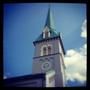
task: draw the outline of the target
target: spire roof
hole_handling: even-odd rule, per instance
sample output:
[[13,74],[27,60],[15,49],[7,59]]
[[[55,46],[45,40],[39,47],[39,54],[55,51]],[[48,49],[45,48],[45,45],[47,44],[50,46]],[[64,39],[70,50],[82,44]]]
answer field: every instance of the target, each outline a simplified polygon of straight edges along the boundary
[[46,26],[50,29],[54,29],[55,31],[55,24],[54,26],[53,16],[51,10],[49,5],[49,7],[48,12],[45,25],[44,27],[46,27]]
[[[50,32],[50,37],[49,38],[59,37],[60,33],[55,30],[55,26],[54,25],[52,13],[50,7],[50,3],[49,6],[47,15],[46,22],[44,28],[48,27]],[[42,32],[36,40],[37,41],[39,41],[44,40],[43,35],[43,34]],[[46,38],[45,37],[45,39],[46,39]]]

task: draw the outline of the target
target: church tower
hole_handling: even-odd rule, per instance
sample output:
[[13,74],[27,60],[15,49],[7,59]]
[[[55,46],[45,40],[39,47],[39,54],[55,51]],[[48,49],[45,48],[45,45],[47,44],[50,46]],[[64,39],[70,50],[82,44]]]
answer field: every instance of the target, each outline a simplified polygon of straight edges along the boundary
[[53,20],[52,13],[50,9],[49,7],[48,12],[45,25],[44,28],[42,32],[39,36],[33,43],[35,47],[35,51],[33,59],[33,63],[32,72],[34,74],[41,73],[45,73],[45,74],[50,71],[54,71],[55,73],[54,80],[55,78],[55,87],[64,87],[65,85],[65,68],[64,59],[65,51],[63,45],[62,40],[60,36],[60,33],[56,31]]

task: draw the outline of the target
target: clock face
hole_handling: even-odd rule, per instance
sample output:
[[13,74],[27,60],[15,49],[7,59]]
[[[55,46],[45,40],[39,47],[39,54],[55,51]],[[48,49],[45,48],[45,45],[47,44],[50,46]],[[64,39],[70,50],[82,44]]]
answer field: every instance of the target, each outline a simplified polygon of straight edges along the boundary
[[47,70],[51,68],[51,63],[48,61],[47,61],[43,63],[41,68],[43,69],[41,70]]

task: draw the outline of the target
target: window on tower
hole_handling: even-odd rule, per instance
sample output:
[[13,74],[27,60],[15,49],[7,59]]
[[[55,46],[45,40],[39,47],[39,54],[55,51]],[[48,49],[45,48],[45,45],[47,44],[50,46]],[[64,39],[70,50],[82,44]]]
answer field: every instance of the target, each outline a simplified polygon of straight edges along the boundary
[[52,54],[52,45],[43,45],[41,48],[41,56]]
[[51,46],[48,46],[48,54],[51,54]]
[[47,38],[50,37],[50,32],[48,27],[46,27],[43,32],[43,38]]
[[46,55],[46,47],[44,47],[43,50],[43,55]]
[[48,31],[45,31],[45,38],[48,38]]

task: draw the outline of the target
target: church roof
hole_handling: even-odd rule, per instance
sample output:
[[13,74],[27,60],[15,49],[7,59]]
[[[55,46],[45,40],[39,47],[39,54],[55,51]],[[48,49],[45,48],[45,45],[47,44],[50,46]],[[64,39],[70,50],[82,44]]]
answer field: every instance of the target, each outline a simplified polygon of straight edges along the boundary
[[[45,87],[45,83],[43,83],[46,79],[46,74],[44,73],[36,73],[38,74],[33,74],[29,75],[19,76],[10,78],[4,79],[4,86],[7,87]],[[38,85],[37,80],[41,82],[40,83],[39,85],[41,86],[36,86]],[[33,84],[33,82],[34,82],[34,83]]]
[[[45,39],[57,37],[61,34],[53,30],[50,30],[50,37],[45,38]],[[38,41],[44,40],[43,37],[43,33],[39,34],[41,35],[35,40]]]

